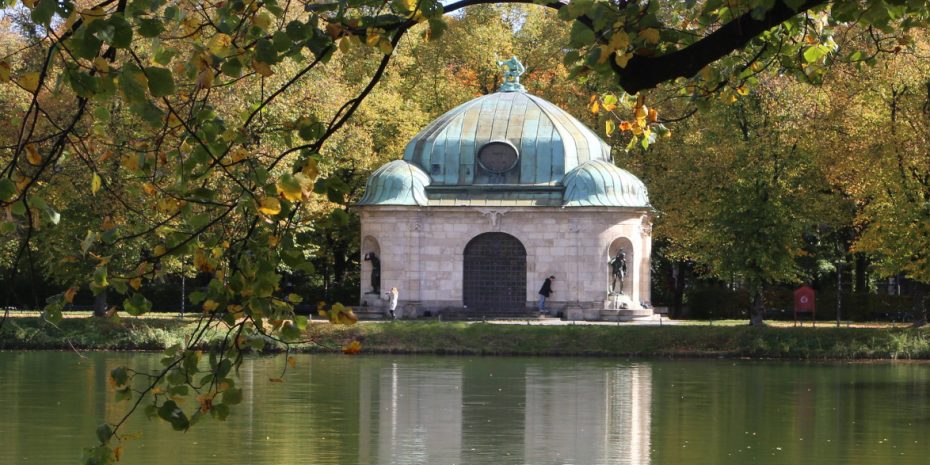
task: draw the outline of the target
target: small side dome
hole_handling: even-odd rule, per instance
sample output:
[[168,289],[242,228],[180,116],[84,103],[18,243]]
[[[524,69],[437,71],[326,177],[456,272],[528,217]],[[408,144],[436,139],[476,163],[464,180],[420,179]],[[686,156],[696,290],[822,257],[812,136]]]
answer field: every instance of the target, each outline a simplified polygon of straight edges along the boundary
[[605,160],[591,160],[580,165],[565,175],[562,181],[564,186],[563,207],[601,206],[608,207],[649,207],[648,192],[643,182],[632,174]]
[[425,206],[428,202],[424,188],[430,184],[430,178],[426,173],[414,164],[401,160],[394,160],[377,169],[368,179],[364,195],[358,203],[360,205],[388,205]]

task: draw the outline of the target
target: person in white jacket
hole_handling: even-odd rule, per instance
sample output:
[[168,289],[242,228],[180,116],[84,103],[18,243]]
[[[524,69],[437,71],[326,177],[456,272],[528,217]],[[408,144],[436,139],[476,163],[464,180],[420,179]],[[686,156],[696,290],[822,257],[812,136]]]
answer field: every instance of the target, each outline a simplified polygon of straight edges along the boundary
[[388,304],[389,312],[391,319],[396,319],[396,315],[395,311],[398,303],[399,290],[395,287],[392,287],[390,292],[386,293]]

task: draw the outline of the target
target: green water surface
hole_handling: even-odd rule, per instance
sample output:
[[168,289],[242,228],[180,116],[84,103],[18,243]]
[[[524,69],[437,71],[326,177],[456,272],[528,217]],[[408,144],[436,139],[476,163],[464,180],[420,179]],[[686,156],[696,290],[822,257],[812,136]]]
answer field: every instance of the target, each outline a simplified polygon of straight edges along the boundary
[[[172,431],[168,423],[136,416],[124,429],[141,437],[125,444],[121,464],[254,464],[258,465],[371,464],[806,464],[930,464],[930,365],[910,363],[819,363],[712,360],[638,361],[609,359],[298,355],[297,368],[288,372],[285,383],[271,383],[285,365],[283,357],[247,359],[239,376],[246,397],[225,422],[206,419],[184,434]],[[94,444],[94,429],[104,418],[116,420],[128,404],[114,402],[106,384],[109,370],[122,364],[142,369],[158,367],[157,354],[93,353],[23,352],[0,354],[0,464],[78,464],[81,448]]]

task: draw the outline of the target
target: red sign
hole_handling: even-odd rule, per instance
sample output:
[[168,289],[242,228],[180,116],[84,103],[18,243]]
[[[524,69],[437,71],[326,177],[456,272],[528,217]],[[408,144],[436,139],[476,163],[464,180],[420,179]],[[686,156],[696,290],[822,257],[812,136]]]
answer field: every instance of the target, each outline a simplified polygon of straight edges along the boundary
[[804,285],[794,291],[794,307],[795,313],[811,313],[815,311],[815,292],[810,286]]

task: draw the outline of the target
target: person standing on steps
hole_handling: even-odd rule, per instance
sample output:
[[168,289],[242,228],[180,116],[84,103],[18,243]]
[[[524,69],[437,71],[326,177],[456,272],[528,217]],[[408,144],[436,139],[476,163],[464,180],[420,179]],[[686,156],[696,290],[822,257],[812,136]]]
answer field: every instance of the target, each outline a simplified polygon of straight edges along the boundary
[[392,320],[396,320],[396,315],[395,311],[398,303],[399,292],[396,287],[392,287],[390,291],[386,295],[388,302],[389,313]]
[[555,280],[555,276],[553,275],[547,278],[544,282],[538,293],[539,294],[538,309],[541,316],[546,313],[545,306],[545,302],[548,297],[554,292],[552,289],[552,284]]

